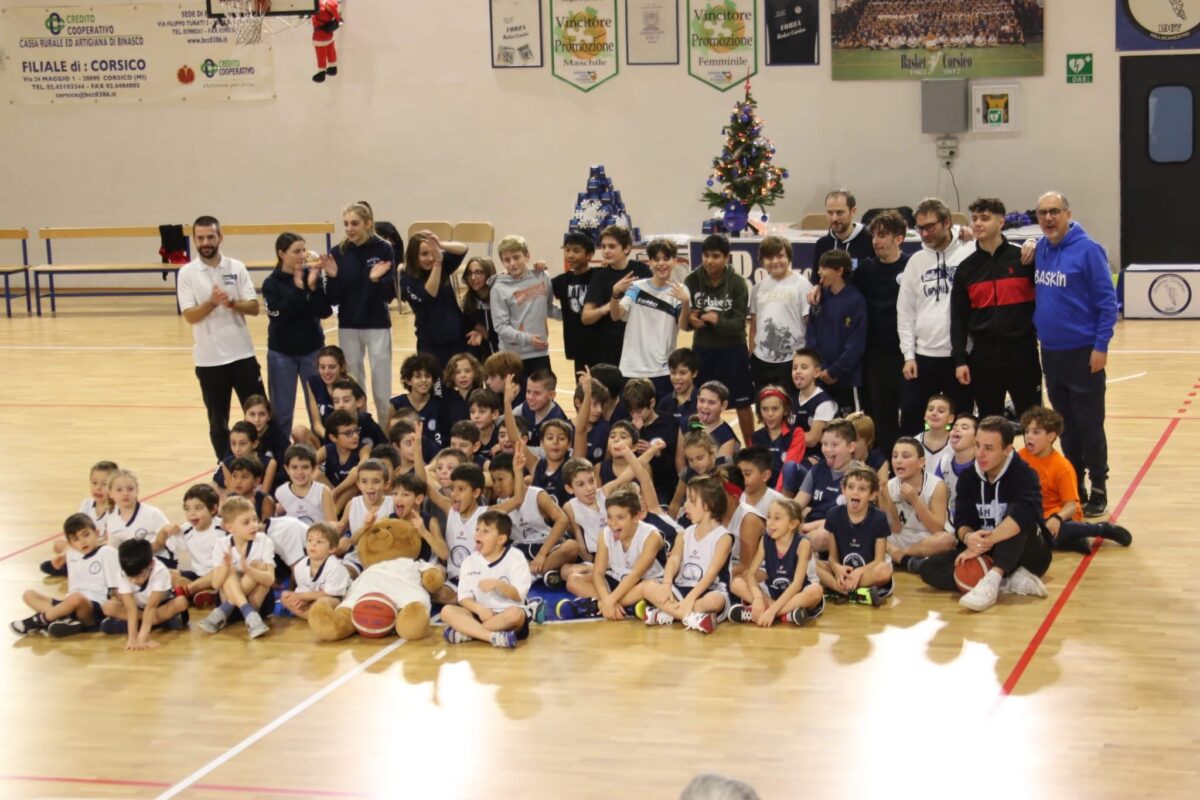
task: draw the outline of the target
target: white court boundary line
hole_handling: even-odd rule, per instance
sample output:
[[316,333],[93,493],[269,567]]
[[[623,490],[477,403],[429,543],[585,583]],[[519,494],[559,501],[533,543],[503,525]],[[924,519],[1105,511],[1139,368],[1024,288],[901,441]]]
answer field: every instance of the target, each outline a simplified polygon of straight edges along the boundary
[[1144,371],[1138,373],[1118,378],[1110,379],[1106,380],[1106,384],[1112,384],[1130,380],[1142,377],[1149,373],[1148,371]]
[[186,790],[205,777],[339,688],[399,648],[406,640],[400,639],[352,669],[262,727],[182,780],[172,786],[157,796],[157,800],[166,800],[174,797]]

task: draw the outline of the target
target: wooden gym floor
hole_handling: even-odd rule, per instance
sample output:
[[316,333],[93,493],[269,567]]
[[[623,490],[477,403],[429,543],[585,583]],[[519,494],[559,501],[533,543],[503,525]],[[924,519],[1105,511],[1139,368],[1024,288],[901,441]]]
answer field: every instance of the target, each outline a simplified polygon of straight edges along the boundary
[[[14,636],[0,652],[0,725],[7,733],[0,771],[0,797],[211,797],[672,798],[699,771],[717,771],[748,781],[766,798],[842,796],[1061,798],[1194,797],[1200,726],[1200,640],[1186,566],[1198,553],[1186,507],[1198,481],[1200,322],[1121,322],[1109,362],[1110,509],[1136,536],[1131,549],[1104,545],[1091,557],[1056,554],[1045,599],[1013,598],[978,616],[905,574],[887,608],[837,607],[806,629],[721,626],[713,636],[615,623],[550,624],[512,653],[480,645],[447,646],[439,635],[417,643],[354,640],[318,647],[299,620],[274,620],[270,637],[249,643],[240,624],[212,638],[195,629],[159,636],[159,650],[127,654],[121,637],[83,636],[64,641]],[[26,615],[19,596],[25,588],[61,589],[36,570],[58,525],[86,494],[88,465],[104,457],[138,472],[144,499],[178,520],[183,491],[212,470],[204,413],[190,360],[190,330],[167,298],[67,299],[57,317],[1,319],[3,456],[0,460],[0,607],[4,622]],[[412,345],[411,315],[396,320],[396,366]],[[251,322],[256,343],[265,343],[265,318]]]

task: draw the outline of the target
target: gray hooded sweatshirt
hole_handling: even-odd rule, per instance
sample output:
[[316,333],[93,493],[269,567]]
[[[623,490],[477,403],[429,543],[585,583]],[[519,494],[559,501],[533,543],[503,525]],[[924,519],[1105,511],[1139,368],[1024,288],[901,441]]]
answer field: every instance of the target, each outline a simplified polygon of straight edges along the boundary
[[500,273],[493,279],[490,295],[490,306],[494,327],[498,336],[500,349],[516,353],[523,359],[529,359],[547,356],[550,350],[533,347],[532,340],[535,335],[548,342],[547,316],[561,319],[561,311],[554,305],[550,279],[545,272],[529,268],[522,277],[515,279],[505,273]]

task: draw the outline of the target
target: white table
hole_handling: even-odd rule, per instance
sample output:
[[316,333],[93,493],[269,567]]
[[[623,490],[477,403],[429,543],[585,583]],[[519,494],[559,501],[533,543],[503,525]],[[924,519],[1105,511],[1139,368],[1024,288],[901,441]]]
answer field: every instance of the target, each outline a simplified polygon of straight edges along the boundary
[[1200,290],[1200,264],[1130,264],[1124,271],[1123,279],[1124,297],[1124,317],[1130,319],[1200,319],[1200,303],[1192,302]]

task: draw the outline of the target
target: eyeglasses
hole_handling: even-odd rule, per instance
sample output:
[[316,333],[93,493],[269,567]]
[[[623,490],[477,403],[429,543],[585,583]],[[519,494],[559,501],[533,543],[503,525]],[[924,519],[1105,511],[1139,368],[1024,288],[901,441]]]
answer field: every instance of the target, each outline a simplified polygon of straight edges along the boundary
[[354,429],[345,429],[337,432],[337,436],[358,436],[361,432],[361,428],[356,428]]
[[1064,213],[1064,209],[1058,208],[1050,208],[1048,209],[1036,209],[1036,216],[1039,218],[1054,218],[1059,216]]
[[944,224],[939,220],[922,225],[918,224],[916,228],[919,232],[926,233],[932,232],[939,225]]

